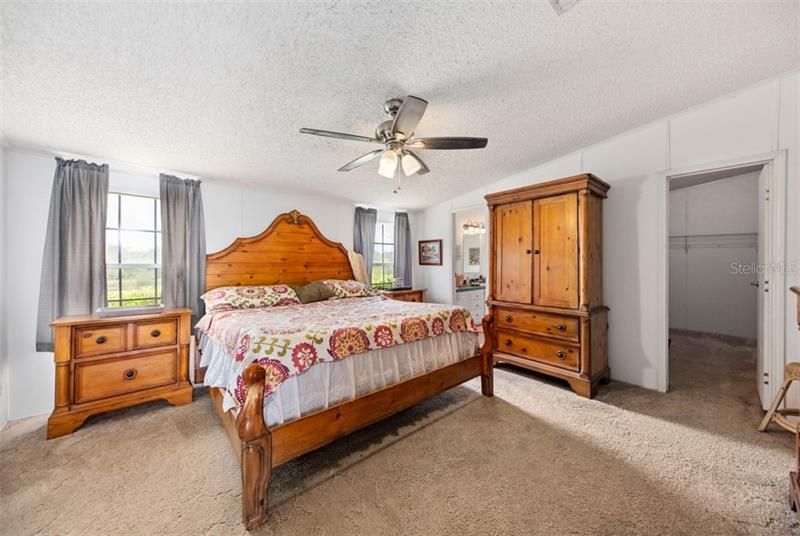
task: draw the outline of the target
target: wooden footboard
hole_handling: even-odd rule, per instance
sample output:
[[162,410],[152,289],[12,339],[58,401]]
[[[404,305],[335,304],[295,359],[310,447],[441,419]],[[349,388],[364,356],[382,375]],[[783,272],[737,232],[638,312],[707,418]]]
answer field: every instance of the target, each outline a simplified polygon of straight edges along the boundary
[[241,460],[242,490],[242,517],[246,529],[250,530],[265,522],[268,516],[268,486],[272,468],[398,412],[471,379],[480,376],[483,396],[493,396],[493,369],[492,354],[494,347],[492,332],[493,316],[487,315],[482,322],[485,339],[478,355],[370,394],[306,416],[270,429],[265,424],[263,412],[265,370],[255,363],[248,366],[243,377],[247,387],[246,399],[237,417],[222,411],[222,394],[218,389],[210,388],[214,403],[231,441]]

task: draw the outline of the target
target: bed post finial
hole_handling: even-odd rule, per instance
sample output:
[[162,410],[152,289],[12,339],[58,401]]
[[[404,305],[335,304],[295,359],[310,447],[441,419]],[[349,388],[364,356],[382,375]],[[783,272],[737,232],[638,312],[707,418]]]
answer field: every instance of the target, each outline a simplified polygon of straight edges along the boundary
[[481,389],[483,395],[489,397],[493,396],[493,377],[494,367],[493,352],[495,348],[495,336],[493,328],[494,322],[494,317],[492,313],[488,313],[482,320],[482,326],[484,337],[484,342],[480,350],[482,358],[481,379]]
[[294,209],[296,210],[291,210],[289,213],[289,221],[290,223],[299,225],[301,223],[299,220],[301,214],[298,210]]
[[271,470],[272,445],[270,432],[264,421],[263,413],[266,370],[254,361],[245,370],[243,376],[246,387],[246,398],[236,421],[236,427],[241,443],[242,505],[243,523],[248,531],[266,522],[268,516],[268,489]]

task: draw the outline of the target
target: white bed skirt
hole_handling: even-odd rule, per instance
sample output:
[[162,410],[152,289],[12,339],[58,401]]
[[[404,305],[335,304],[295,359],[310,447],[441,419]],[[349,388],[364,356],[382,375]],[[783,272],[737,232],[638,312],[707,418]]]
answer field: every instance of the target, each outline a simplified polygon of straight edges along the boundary
[[[458,332],[427,338],[422,340],[354,355],[340,361],[324,362],[311,367],[302,374],[290,377],[273,393],[265,399],[265,421],[269,427],[274,427],[317,411],[363,396],[422,374],[459,362],[476,354],[478,350],[478,334],[470,332]],[[200,366],[207,367],[204,382],[206,386],[226,388],[233,373],[234,361],[225,354],[224,348],[218,347],[207,337],[201,336],[199,347],[202,352]]]

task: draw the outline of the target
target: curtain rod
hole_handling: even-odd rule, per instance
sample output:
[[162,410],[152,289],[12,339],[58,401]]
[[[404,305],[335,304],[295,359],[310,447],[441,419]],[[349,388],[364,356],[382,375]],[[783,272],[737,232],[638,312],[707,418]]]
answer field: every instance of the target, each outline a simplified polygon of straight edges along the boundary
[[384,205],[380,205],[368,204],[359,202],[355,202],[353,206],[360,207],[370,209],[375,209],[381,211],[389,211],[410,213],[413,211],[404,208],[392,207]]

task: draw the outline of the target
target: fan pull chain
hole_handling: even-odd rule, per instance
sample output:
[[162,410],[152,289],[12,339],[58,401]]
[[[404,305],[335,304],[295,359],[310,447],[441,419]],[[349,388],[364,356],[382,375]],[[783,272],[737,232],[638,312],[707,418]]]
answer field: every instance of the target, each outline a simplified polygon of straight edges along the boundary
[[398,168],[395,173],[393,192],[395,194],[399,194],[399,193],[401,189],[401,173],[399,167],[401,166],[398,166]]

